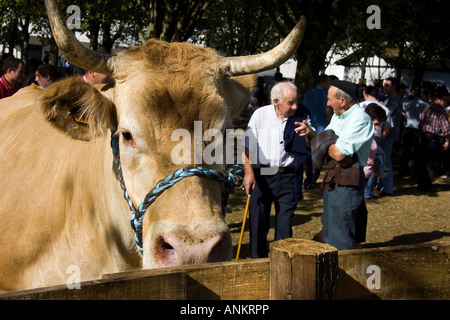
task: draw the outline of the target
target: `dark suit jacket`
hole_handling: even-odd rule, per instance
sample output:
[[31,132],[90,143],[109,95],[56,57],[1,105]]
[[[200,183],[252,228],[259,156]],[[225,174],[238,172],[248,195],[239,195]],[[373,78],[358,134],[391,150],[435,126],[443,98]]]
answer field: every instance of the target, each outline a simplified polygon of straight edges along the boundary
[[361,169],[356,154],[352,156],[346,156],[343,160],[338,162],[328,156],[328,150],[331,144],[335,143],[338,137],[333,130],[325,130],[319,134],[311,141],[313,174],[319,172],[327,159],[329,159],[324,167],[326,171],[321,187],[322,189],[333,190],[335,184],[349,186],[358,186],[360,182],[359,178],[361,173]]
[[308,157],[309,152],[309,148],[306,142],[305,137],[301,137],[295,133],[294,129],[296,128],[295,122],[301,122],[307,119],[311,119],[311,114],[308,108],[304,105],[298,104],[298,107],[295,113],[292,117],[288,118],[285,128],[284,133],[284,137],[285,151],[297,155],[296,174],[296,194],[299,200],[303,199],[302,195],[303,165],[304,160]]

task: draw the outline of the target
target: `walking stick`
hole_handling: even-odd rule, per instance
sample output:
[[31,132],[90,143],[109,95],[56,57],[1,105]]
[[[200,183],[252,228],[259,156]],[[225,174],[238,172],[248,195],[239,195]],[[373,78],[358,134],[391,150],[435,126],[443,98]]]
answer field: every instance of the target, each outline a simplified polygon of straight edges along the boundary
[[236,260],[237,261],[238,261],[241,247],[244,230],[247,216],[248,212],[249,205],[250,199],[250,195],[248,195],[243,219],[243,223],[242,224],[240,237],[237,251]]

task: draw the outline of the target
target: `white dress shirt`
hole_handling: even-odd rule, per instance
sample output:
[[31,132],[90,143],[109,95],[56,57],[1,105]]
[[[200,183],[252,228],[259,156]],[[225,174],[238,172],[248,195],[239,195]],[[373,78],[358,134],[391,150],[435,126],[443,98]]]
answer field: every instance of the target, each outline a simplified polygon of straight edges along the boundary
[[284,129],[286,125],[287,119],[281,120],[275,112],[275,106],[272,104],[257,109],[253,114],[249,121],[247,129],[242,140],[241,145],[249,149],[249,160],[255,169],[262,166],[269,166],[274,169],[280,167],[295,167],[296,163],[296,157],[292,154],[285,151],[284,146]]

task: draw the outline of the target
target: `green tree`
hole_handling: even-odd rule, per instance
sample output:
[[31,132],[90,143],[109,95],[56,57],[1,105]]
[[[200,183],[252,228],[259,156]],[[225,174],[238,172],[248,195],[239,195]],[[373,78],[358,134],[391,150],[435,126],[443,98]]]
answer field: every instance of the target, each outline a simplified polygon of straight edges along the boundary
[[353,0],[299,0],[288,0],[284,1],[262,0],[261,2],[263,7],[269,15],[281,34],[286,34],[291,30],[302,15],[306,17],[306,28],[303,40],[297,51],[297,60],[298,58],[296,83],[299,88],[299,97],[302,98],[305,92],[314,87],[316,78],[324,69],[327,54],[336,40],[345,30],[347,26],[351,23],[353,18],[358,12],[365,11],[367,7],[363,1]]
[[443,13],[447,7],[445,2],[440,0],[406,2],[398,0],[378,0],[371,2],[380,8],[381,24],[380,29],[368,29],[366,23],[368,16],[365,12],[360,12],[354,16],[353,21],[336,41],[336,50],[342,52],[350,48],[355,52],[345,60],[353,64],[358,64],[364,67],[364,61],[369,57],[376,55],[382,57],[397,69],[397,78],[401,78],[401,70],[406,68],[412,69],[414,78],[412,86],[420,86],[425,70],[429,67],[434,67],[440,69],[445,69],[445,63],[450,57],[450,35],[446,31],[449,25],[447,17]]
[[193,33],[197,24],[210,4],[212,0],[131,0],[130,7],[133,8],[134,16],[133,23],[136,29],[137,35],[141,43],[145,43],[148,39],[153,38],[163,40],[169,42],[186,41]]
[[229,0],[225,1],[218,1],[213,5],[211,5],[205,13],[205,17],[199,23],[198,28],[192,38],[197,42],[202,42],[206,45],[214,48],[227,56],[249,55],[266,51],[279,42],[280,38],[279,34],[272,21],[260,4],[260,0],[249,0],[245,1],[237,0]]
[[25,62],[28,55],[28,47],[30,36],[30,30],[32,26],[32,22],[37,21],[45,12],[43,4],[39,1],[35,0],[0,0],[0,10],[3,14],[0,18],[0,37],[4,46],[8,48],[8,52],[12,53],[14,48],[18,45],[21,50],[22,55],[21,57]]
[[70,5],[75,5],[80,8],[81,28],[75,31],[86,32],[90,42],[90,49],[110,53],[117,41],[126,39],[132,31],[130,27],[134,21],[132,7],[134,0],[125,1],[105,0],[96,0],[92,1],[80,0],[59,0],[58,2],[63,13],[69,18],[70,14],[65,12]]

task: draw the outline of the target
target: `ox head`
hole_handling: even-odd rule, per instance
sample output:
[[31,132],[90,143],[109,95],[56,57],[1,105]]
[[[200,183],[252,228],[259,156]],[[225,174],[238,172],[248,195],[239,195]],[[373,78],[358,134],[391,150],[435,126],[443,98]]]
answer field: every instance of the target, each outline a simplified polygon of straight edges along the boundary
[[[184,43],[168,43],[150,39],[145,45],[127,50],[112,56],[91,51],[82,46],[66,26],[55,1],[46,0],[47,11],[57,45],[68,61],[83,68],[111,75],[115,84],[104,87],[101,92],[86,84],[78,84],[79,90],[87,91],[83,98],[76,101],[65,101],[66,110],[58,111],[58,94],[64,86],[50,86],[40,104],[45,110],[48,119],[76,139],[88,140],[114,129],[118,136],[123,175],[127,190],[134,205],[138,206],[147,193],[158,181],[186,164],[176,164],[173,160],[173,149],[181,143],[185,144],[184,150],[194,150],[194,123],[201,123],[202,134],[207,130],[213,128],[224,133],[225,129],[232,128],[232,117],[238,113],[247,102],[254,85],[254,77],[244,76],[276,67],[292,56],[301,41],[305,23],[304,18],[280,45],[265,54],[242,57],[222,58],[213,50]],[[193,263],[229,260],[232,252],[230,232],[223,219],[221,183],[196,177],[183,180],[161,195],[150,208],[144,219],[143,227],[144,267],[148,268]],[[173,140],[172,135],[178,128],[190,133],[193,139]],[[223,172],[225,164],[203,165]],[[191,154],[191,164],[196,156]]]

